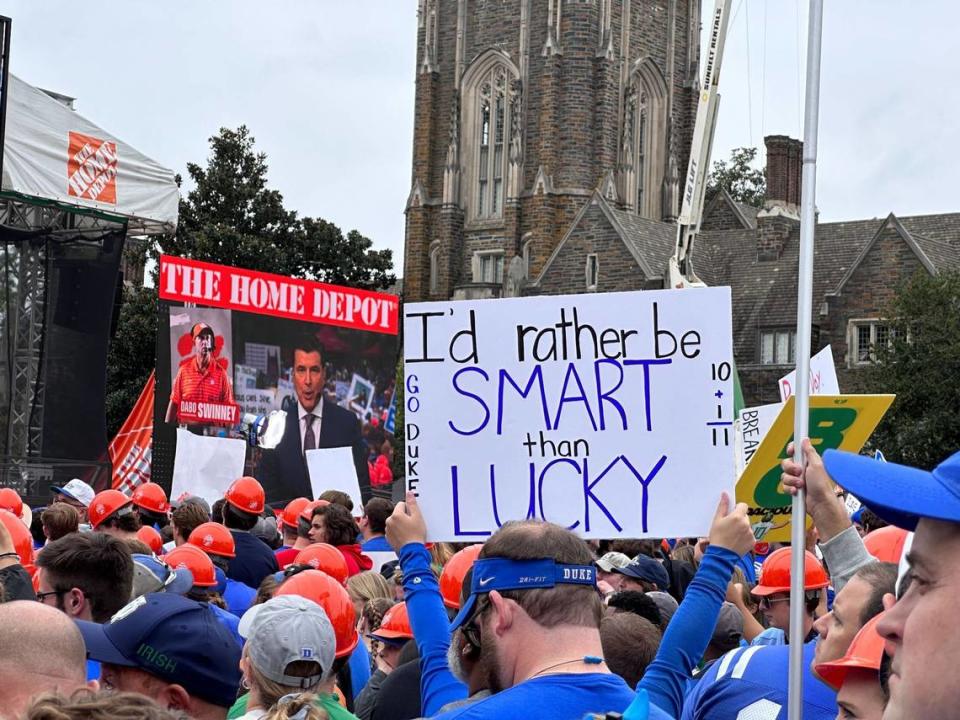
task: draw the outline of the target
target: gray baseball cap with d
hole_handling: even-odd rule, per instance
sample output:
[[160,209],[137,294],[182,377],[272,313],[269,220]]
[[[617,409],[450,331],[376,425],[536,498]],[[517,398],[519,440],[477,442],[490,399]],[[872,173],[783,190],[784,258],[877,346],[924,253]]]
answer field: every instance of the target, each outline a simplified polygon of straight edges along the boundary
[[[238,632],[246,641],[246,648],[253,665],[269,679],[284,686],[308,689],[329,676],[334,661],[336,640],[332,625],[323,608],[311,600],[296,595],[283,595],[252,607],[241,617]],[[316,664],[316,672],[304,677],[287,673],[290,664],[296,662],[311,662]]]

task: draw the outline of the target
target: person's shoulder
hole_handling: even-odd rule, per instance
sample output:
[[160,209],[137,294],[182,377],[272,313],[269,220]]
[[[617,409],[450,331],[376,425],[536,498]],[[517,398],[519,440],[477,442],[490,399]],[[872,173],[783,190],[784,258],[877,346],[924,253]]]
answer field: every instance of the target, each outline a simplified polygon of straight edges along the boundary
[[359,423],[358,418],[353,412],[324,397],[323,400],[323,415],[324,419],[328,418],[335,418],[340,421],[346,422]]
[[775,628],[767,628],[755,637],[750,644],[752,646],[782,646],[786,644],[785,632],[781,629]]

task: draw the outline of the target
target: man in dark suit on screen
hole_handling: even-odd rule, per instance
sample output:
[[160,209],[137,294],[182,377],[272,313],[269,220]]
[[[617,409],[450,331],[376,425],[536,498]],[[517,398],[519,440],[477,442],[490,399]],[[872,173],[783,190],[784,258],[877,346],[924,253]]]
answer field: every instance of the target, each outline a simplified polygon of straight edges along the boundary
[[369,490],[369,476],[366,446],[361,437],[360,423],[355,414],[324,398],[325,375],[323,349],[312,336],[299,341],[294,349],[293,375],[292,379],[297,399],[296,407],[287,410],[287,420],[282,440],[274,450],[263,450],[255,475],[265,489],[267,503],[284,503],[296,497],[313,497],[305,459],[305,452],[311,449],[341,447],[351,447],[361,492],[366,495]]

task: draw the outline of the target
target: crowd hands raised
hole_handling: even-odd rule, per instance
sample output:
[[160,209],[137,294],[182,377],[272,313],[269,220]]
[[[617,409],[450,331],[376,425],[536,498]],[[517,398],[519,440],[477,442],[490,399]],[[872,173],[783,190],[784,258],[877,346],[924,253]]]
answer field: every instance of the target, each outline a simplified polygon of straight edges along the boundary
[[[412,493],[395,506],[379,497],[356,509],[345,492],[330,491],[315,500],[297,498],[275,513],[264,505],[264,490],[254,478],[240,478],[212,508],[201,498],[184,498],[172,509],[159,486],[142,485],[131,498],[112,490],[96,494],[77,480],[63,487],[29,532],[29,519],[12,491],[0,491],[0,695],[0,718],[138,718],[256,719],[571,718],[786,719],[791,552],[804,552],[803,718],[945,718],[960,715],[960,692],[945,670],[960,660],[960,636],[951,623],[960,593],[960,452],[930,473],[831,450],[821,458],[807,439],[803,442],[804,466],[785,459],[781,484],[791,494],[803,488],[812,525],[806,549],[756,544],[745,506],[722,495],[707,538],[586,542],[559,526],[532,520],[507,523],[481,545],[428,544],[426,524]],[[867,516],[850,518],[835,483],[866,502]]]

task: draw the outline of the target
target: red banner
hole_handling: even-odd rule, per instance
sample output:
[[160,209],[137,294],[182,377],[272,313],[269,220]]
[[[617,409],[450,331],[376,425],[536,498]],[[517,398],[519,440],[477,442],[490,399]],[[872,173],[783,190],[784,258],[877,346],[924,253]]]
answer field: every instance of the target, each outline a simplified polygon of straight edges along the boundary
[[163,255],[160,260],[159,295],[161,299],[268,315],[394,335],[398,334],[399,300],[396,296],[202,262]]
[[177,420],[182,423],[197,423],[205,425],[220,425],[228,427],[232,427],[239,422],[240,413],[237,405],[207,402],[182,401],[178,407]]
[[151,373],[132,411],[108,447],[113,468],[112,487],[129,494],[139,485],[151,480],[151,465],[155,380],[155,374]]

